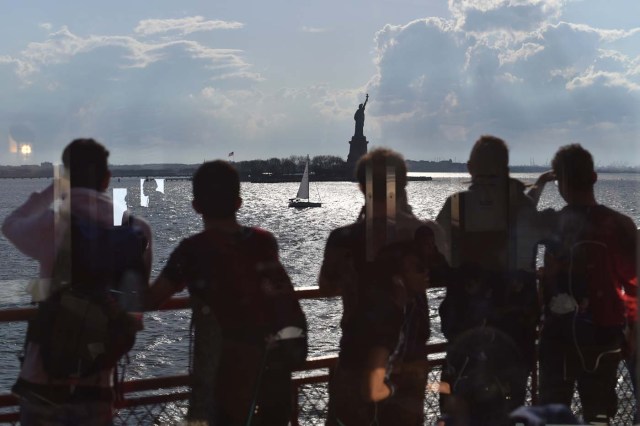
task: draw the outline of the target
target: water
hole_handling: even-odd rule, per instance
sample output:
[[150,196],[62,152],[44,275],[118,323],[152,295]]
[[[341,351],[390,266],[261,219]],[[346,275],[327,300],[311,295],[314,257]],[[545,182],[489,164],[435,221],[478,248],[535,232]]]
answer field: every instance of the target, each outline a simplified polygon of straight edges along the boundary
[[[332,229],[353,222],[357,216],[363,201],[356,184],[348,182],[322,182],[311,185],[312,199],[319,193],[323,204],[322,208],[298,210],[287,207],[288,199],[296,195],[298,183],[262,184],[244,183],[242,189],[243,205],[239,213],[239,220],[246,225],[262,227],[272,232],[278,239],[282,261],[296,286],[316,285],[326,239]],[[154,233],[154,256],[152,277],[157,276],[172,250],[181,239],[202,229],[200,218],[192,211],[190,203],[191,190],[189,181],[165,181],[165,194],[151,194],[149,208],[140,207],[140,180],[122,178],[111,183],[115,188],[127,188],[127,202],[133,214],[148,219]],[[144,378],[187,373],[188,364],[188,335],[190,315],[188,311],[145,313],[145,330],[138,334],[136,345],[131,354],[132,361],[126,372],[129,378]],[[0,309],[28,305],[29,299],[23,292],[26,282],[37,275],[37,263],[18,252],[4,237],[0,237]],[[338,323],[341,313],[341,302],[336,299],[302,301],[310,327],[310,355],[315,356],[335,353],[340,335]],[[469,176],[462,174],[421,174],[435,177],[432,181],[408,183],[409,202],[419,218],[434,219],[447,196],[468,186]],[[626,174],[601,174],[596,189],[598,201],[631,216],[636,224],[640,224],[640,175]],[[2,324],[0,331],[3,344],[0,348],[0,363],[5,366],[0,372],[0,393],[7,393],[18,372],[17,353],[22,349],[25,324]],[[41,190],[51,182],[47,179],[0,179],[0,221],[34,191]],[[538,206],[560,208],[564,205],[554,184],[548,184]],[[437,309],[443,290],[430,290],[431,312],[435,341],[440,339]],[[513,175],[531,184],[536,178],[535,173]]]

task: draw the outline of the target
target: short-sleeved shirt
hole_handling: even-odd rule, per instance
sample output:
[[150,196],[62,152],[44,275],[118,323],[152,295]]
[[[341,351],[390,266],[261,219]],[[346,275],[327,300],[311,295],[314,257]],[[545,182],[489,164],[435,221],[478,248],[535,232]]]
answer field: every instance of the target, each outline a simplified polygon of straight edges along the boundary
[[244,324],[251,325],[243,313],[260,311],[260,296],[252,286],[251,280],[243,279],[252,272],[248,268],[267,268],[279,264],[277,243],[272,234],[259,228],[242,227],[234,232],[224,232],[216,230],[207,230],[183,240],[171,255],[161,274],[176,285],[176,292],[188,287],[190,294],[204,300],[213,310],[222,327],[227,326],[237,328]]
[[[492,178],[490,179],[477,179],[468,189],[447,198],[436,219],[444,231],[450,252],[447,257],[451,262],[451,266],[457,267],[465,263],[474,263],[487,270],[502,271],[507,268],[535,273],[536,245],[547,237],[550,226],[545,216],[538,213],[534,202],[524,192],[525,187],[520,181],[513,179],[504,180]],[[454,232],[457,227],[461,232]]]
[[242,227],[236,231],[228,232],[210,229],[183,240],[171,255],[161,274],[175,285],[176,292],[188,287],[191,297],[195,332],[193,354],[192,393],[190,403],[190,414],[209,413],[212,409],[219,410],[214,414],[205,414],[209,419],[214,418],[222,424],[241,424],[246,415],[253,400],[258,378],[262,377],[257,404],[261,406],[282,405],[285,411],[289,401],[290,372],[283,370],[274,371],[265,354],[265,327],[269,327],[273,318],[272,312],[266,308],[264,282],[255,277],[270,270],[270,282],[286,286],[288,291],[293,291],[291,283],[278,259],[278,245],[272,234],[259,228]]
[[[372,288],[376,278],[372,262],[366,260],[366,221],[361,221],[332,231],[326,245],[321,277],[340,287],[343,304],[343,314],[341,322],[342,336],[340,343],[340,359],[343,367],[362,368],[362,363],[371,348],[375,346],[385,347],[391,354],[396,350],[401,336],[403,340],[401,349],[404,362],[426,358],[426,342],[430,335],[429,311],[426,293],[422,293],[414,297],[406,308],[399,307],[393,303],[390,295],[381,294],[382,290]],[[400,222],[398,241],[413,240],[416,230],[423,226],[432,226],[439,228],[434,223],[420,221],[411,215],[411,220]]]

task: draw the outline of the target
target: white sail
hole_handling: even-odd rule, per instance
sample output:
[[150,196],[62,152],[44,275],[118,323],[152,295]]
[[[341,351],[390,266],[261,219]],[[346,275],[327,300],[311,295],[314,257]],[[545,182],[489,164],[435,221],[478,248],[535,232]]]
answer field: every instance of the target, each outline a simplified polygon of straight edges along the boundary
[[309,169],[308,161],[305,166],[305,167],[302,179],[296,197],[302,199],[309,199],[309,174],[308,167]]

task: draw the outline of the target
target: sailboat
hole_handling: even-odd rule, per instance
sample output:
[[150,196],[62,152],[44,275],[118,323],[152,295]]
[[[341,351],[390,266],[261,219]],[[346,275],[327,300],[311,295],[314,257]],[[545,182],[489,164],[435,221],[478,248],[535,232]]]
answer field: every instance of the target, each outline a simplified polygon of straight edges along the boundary
[[307,160],[302,178],[296,197],[289,199],[289,207],[303,208],[312,207],[321,207],[321,202],[311,202],[309,199],[309,161],[307,157]]

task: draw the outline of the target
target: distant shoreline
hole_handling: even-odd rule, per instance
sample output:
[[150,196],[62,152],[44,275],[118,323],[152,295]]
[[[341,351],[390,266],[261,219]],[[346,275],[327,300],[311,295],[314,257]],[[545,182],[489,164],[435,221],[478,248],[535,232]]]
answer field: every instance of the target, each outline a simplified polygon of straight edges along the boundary
[[[110,165],[113,178],[124,177],[141,177],[187,178],[193,175],[199,164],[146,164],[142,165]],[[0,178],[53,178],[53,165],[49,163],[43,163],[40,165],[0,166]],[[421,161],[407,160],[407,167],[409,172],[429,173],[467,173],[466,163],[458,163],[450,161]],[[241,176],[241,180],[247,182],[298,182],[301,177],[301,172],[286,173],[270,172],[258,172],[246,169],[241,161],[237,166]],[[345,173],[339,173],[334,169],[317,169],[312,171],[311,176],[312,180],[321,181],[351,181]],[[527,165],[510,166],[510,173],[541,173],[549,169],[549,166]],[[610,166],[595,169],[600,173],[640,173],[640,167],[616,167]],[[409,180],[429,180],[428,177],[413,177]]]

